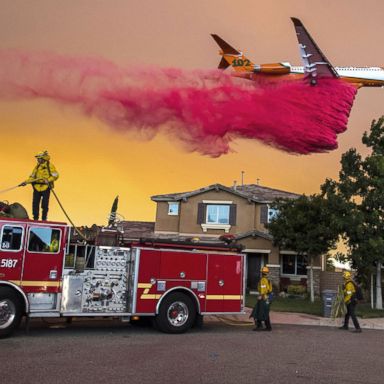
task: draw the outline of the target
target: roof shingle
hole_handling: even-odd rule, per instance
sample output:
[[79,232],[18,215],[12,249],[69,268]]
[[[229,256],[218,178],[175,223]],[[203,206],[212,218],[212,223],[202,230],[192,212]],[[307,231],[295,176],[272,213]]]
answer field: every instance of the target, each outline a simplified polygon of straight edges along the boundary
[[236,195],[246,199],[250,199],[255,202],[262,203],[267,203],[279,198],[283,198],[294,199],[299,197],[301,195],[298,194],[262,186],[255,184],[250,184],[234,187],[229,187],[219,184],[215,184],[201,188],[197,190],[186,192],[157,195],[151,197],[152,200],[156,202],[165,201],[178,201],[189,198],[189,197],[213,190],[222,190]]

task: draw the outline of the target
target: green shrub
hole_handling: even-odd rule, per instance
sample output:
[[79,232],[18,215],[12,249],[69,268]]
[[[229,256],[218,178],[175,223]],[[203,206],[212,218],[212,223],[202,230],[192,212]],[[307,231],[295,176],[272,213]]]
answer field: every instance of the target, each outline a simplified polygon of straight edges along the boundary
[[289,285],[287,289],[287,293],[289,294],[298,295],[303,295],[307,293],[307,288],[303,285],[299,285],[295,284],[297,285]]

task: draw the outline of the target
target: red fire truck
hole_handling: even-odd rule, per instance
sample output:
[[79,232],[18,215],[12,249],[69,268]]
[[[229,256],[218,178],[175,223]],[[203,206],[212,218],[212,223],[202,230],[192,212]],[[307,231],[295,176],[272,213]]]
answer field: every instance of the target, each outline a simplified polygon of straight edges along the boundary
[[8,336],[18,327],[23,316],[28,318],[89,317],[116,317],[126,320],[144,316],[151,317],[159,330],[169,333],[181,333],[186,331],[206,314],[244,314],[245,258],[236,247],[222,243],[205,243],[166,241],[153,239],[134,242],[125,241],[118,230],[105,228],[93,241],[76,241],[71,228],[66,223],[13,219],[0,219],[0,337]]

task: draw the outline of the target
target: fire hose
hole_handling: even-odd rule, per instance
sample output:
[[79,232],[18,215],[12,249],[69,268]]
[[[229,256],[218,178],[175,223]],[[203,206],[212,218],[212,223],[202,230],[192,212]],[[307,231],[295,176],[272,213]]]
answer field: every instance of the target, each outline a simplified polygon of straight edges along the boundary
[[215,315],[214,315],[219,321],[224,323],[225,324],[233,326],[246,326],[248,327],[253,325],[253,321],[248,320],[236,320],[227,318],[223,316]]
[[68,215],[60,201],[57,195],[53,189],[51,189],[51,193],[52,192],[60,207],[70,223],[78,234],[83,240],[87,241],[89,240],[75,225],[71,219]]
[[0,189],[0,194],[10,191],[19,187],[21,185],[17,185],[17,186],[12,187],[1,190]]

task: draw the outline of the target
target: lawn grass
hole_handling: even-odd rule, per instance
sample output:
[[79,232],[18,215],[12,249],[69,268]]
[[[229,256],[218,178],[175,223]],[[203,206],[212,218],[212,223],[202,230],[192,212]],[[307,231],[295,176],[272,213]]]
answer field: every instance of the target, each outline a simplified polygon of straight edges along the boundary
[[[312,304],[309,299],[295,298],[275,298],[272,303],[270,308],[272,311],[283,312],[288,312],[305,313],[314,315],[321,316],[323,312],[321,299],[316,300]],[[255,305],[257,299],[257,295],[247,295],[246,300],[246,306],[251,307]]]
[[358,317],[365,318],[375,318],[384,317],[384,310],[372,309],[370,303],[359,303],[356,307],[356,314]]
[[[311,303],[309,299],[297,298],[284,298],[276,297],[273,301],[270,307],[272,311],[281,312],[287,312],[304,313],[312,315],[321,316],[323,315],[323,303],[321,299],[315,299],[315,303]],[[384,310],[371,309],[369,303],[359,303],[356,308],[356,313],[358,317],[365,318],[373,318],[384,317]],[[255,304],[257,299],[257,295],[246,295],[246,306],[253,308]]]

